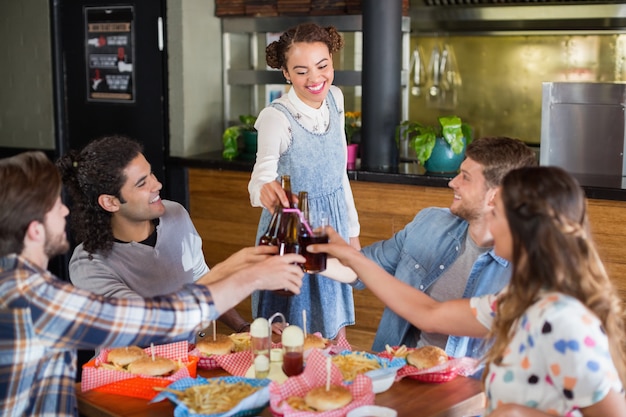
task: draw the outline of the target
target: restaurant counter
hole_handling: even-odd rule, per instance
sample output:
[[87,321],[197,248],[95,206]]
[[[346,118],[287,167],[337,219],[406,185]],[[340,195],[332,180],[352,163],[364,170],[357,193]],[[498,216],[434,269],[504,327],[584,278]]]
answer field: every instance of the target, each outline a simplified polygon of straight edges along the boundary
[[[438,187],[447,187],[448,181],[454,176],[450,174],[431,174],[425,173],[422,167],[413,161],[399,162],[397,172],[376,172],[359,169],[348,170],[348,177],[353,181]],[[238,158],[232,161],[223,160],[220,150],[186,157],[170,157],[169,162],[174,165],[189,168],[203,168],[247,172],[251,172],[254,164],[254,159]],[[603,177],[577,176],[588,198],[609,200],[626,201],[626,185],[622,177]]]

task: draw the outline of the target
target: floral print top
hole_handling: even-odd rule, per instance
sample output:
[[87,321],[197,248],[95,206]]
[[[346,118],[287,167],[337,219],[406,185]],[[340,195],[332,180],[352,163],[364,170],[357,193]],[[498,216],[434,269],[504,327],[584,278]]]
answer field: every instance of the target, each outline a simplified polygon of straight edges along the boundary
[[[513,337],[500,365],[491,364],[485,385],[487,404],[486,415],[503,403],[516,403],[540,410],[549,414],[572,417],[581,416],[580,408],[587,407],[603,399],[611,389],[624,392],[609,352],[608,339],[599,319],[578,300],[570,296],[553,292],[542,294],[541,298],[527,310],[515,325]],[[497,303],[497,295],[471,298],[470,304],[477,319],[487,328],[491,328]]]

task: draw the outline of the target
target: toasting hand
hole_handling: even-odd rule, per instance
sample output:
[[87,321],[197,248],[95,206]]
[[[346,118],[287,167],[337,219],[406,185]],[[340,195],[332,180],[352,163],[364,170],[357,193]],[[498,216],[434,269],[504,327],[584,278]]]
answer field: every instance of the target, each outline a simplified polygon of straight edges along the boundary
[[307,246],[307,251],[313,253],[326,253],[331,256],[327,260],[327,266],[324,275],[337,281],[345,283],[351,283],[355,281],[357,277],[356,273],[351,269],[355,262],[361,259],[365,259],[361,252],[346,242],[330,225],[325,228],[330,242],[326,244],[311,244]]

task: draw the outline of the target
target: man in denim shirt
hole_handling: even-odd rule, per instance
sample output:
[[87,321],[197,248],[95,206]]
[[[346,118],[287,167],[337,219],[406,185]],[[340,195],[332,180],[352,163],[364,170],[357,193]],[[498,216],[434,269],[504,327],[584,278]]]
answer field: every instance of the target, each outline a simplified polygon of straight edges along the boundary
[[[461,166],[459,174],[448,183],[455,193],[450,209],[438,208],[428,208],[420,211],[411,222],[389,239],[375,243],[362,249],[363,253],[397,278],[428,294],[438,301],[498,292],[509,280],[511,271],[508,262],[492,253],[493,240],[488,229],[488,217],[493,208],[492,202],[503,177],[512,169],[538,164],[534,152],[521,141],[503,137],[490,137],[477,140],[468,145],[465,159]],[[414,346],[435,345],[445,349],[448,355],[456,357],[465,356],[480,357],[484,350],[484,340],[422,332],[386,306],[372,347],[372,351],[385,351],[385,344]],[[352,285],[359,289],[365,288],[359,280]]]

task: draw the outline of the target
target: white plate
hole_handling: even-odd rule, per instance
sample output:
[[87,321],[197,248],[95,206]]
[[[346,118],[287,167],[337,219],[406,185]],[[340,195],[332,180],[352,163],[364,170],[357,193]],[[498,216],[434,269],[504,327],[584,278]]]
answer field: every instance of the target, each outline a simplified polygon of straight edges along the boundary
[[347,413],[347,417],[397,417],[397,413],[396,410],[386,407],[379,406],[373,405],[366,405],[354,409]]

